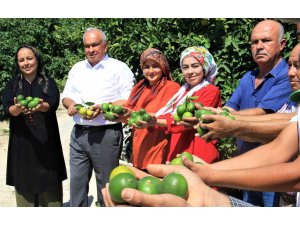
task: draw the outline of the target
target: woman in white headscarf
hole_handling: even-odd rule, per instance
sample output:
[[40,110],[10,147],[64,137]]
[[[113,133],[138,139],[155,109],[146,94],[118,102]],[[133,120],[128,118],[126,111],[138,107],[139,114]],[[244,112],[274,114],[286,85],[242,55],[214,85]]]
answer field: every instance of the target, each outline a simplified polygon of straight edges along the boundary
[[209,163],[216,161],[219,157],[219,153],[216,147],[216,141],[206,142],[199,137],[195,137],[196,130],[192,128],[188,129],[178,125],[173,121],[173,116],[176,112],[177,106],[184,103],[187,97],[194,96],[199,97],[193,102],[201,102],[204,106],[217,107],[221,107],[221,100],[219,88],[213,84],[215,78],[217,74],[218,69],[213,57],[207,49],[201,46],[194,46],[186,49],[181,53],[180,62],[181,69],[186,82],[167,104],[156,113],[157,120],[157,124],[161,126],[165,126],[167,133],[171,133],[170,150],[166,161],[171,161],[176,155],[184,151],[186,151],[201,158]]

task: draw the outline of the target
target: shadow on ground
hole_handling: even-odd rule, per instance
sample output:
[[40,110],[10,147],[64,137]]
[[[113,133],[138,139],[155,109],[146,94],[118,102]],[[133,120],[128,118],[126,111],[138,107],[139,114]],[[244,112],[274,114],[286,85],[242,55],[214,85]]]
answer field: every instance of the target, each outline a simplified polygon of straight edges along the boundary
[[[88,207],[90,207],[92,205],[94,198],[91,194],[89,197],[88,195]],[[63,203],[63,207],[70,207],[70,201]]]

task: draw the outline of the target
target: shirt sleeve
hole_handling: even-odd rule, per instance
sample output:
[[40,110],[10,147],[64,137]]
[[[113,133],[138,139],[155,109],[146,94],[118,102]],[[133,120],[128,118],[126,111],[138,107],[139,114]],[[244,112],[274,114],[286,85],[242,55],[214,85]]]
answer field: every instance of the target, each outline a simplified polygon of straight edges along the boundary
[[134,79],[135,81],[134,75],[128,66],[124,63],[124,65],[119,77],[119,81],[118,85],[119,87],[118,89],[120,93],[120,99],[128,99],[129,96],[134,84]]
[[225,105],[226,106],[232,108],[237,111],[240,110],[241,101],[241,97],[243,92],[242,91],[242,80],[235,90],[230,98]]
[[76,102],[82,102],[78,98],[75,93],[76,93],[74,88],[73,73],[72,74],[73,69],[73,67],[69,72],[66,84],[63,91],[61,98],[63,100],[65,98],[69,98]]

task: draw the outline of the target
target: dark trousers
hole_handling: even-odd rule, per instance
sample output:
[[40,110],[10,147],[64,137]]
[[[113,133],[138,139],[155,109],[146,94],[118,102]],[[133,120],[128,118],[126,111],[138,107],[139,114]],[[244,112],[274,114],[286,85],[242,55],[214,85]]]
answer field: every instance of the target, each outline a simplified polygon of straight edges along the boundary
[[25,193],[15,190],[16,200],[17,206],[20,207],[40,207],[38,206],[45,207],[62,207],[63,197],[62,184],[59,189],[50,192],[32,193]]
[[70,207],[88,206],[88,200],[89,182],[92,174],[92,170],[94,169],[97,187],[97,199],[100,204],[103,204],[103,197],[101,191],[105,186],[109,179],[109,175],[114,168],[119,165],[119,159],[122,147],[122,142],[123,136],[121,123],[94,127],[88,126],[83,126],[75,125],[71,133],[70,150]]

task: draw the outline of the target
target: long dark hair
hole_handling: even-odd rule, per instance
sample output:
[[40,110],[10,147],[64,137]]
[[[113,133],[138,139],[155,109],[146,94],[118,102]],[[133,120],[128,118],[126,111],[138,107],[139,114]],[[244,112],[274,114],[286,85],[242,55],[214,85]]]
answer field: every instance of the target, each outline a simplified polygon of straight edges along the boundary
[[31,50],[34,54],[38,63],[37,72],[37,78],[39,86],[42,88],[43,92],[47,94],[48,93],[49,85],[49,81],[48,79],[43,72],[42,67],[42,60],[40,55],[35,48],[29,45],[23,45],[18,48],[15,55],[16,71],[17,75],[18,73],[17,85],[16,85],[17,90],[15,90],[19,93],[21,93],[23,84],[22,81],[23,76],[20,70],[18,62],[18,53],[21,49],[26,48]]

